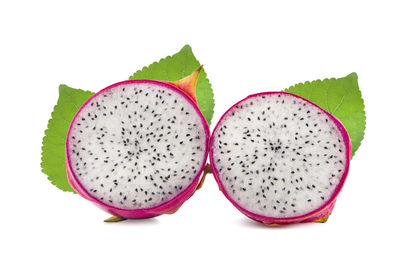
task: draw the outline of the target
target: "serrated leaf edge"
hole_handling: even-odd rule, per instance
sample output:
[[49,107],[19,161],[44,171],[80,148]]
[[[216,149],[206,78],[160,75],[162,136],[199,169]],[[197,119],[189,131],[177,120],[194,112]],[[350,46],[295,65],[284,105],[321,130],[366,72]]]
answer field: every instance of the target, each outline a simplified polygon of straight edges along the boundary
[[[45,172],[44,163],[45,165],[44,156],[44,146],[46,138],[48,138],[47,133],[49,129],[50,124],[56,114],[55,113],[56,109],[59,107],[59,103],[61,91],[61,88],[67,87],[68,88],[74,89],[64,84],[60,84],[59,87],[59,97],[56,104],[53,108],[52,113],[51,111],[51,116],[47,123],[46,128],[44,131],[44,137],[42,138],[41,153],[41,161],[40,165],[42,169],[41,168],[41,172],[45,175],[46,175],[48,181],[59,189],[65,192],[71,192],[75,194],[76,194],[73,190],[71,187],[71,191],[65,190],[67,189],[62,189],[51,180],[49,175]],[[76,89],[77,91],[87,93],[93,93],[93,92],[86,90],[80,89]],[[68,123],[68,121],[63,117],[62,117],[64,121]],[[57,137],[62,138],[62,137],[57,135]],[[76,107],[76,103],[73,103],[75,106]],[[77,107],[78,109],[81,107]],[[70,93],[69,96],[71,96]]]
[[[309,84],[309,85],[314,86],[320,85],[323,82],[327,80],[335,80],[347,78],[355,78],[357,82],[358,91],[360,92],[361,96],[361,102],[363,106],[362,113],[363,117],[365,121],[365,124],[362,130],[362,138],[360,142],[360,144],[356,151],[354,151],[351,158],[353,158],[356,153],[361,145],[363,141],[365,136],[365,132],[367,124],[366,116],[364,99],[363,99],[361,90],[360,89],[358,82],[358,76],[356,72],[353,72],[344,77],[338,78],[330,78],[318,79],[311,81],[306,81],[302,83],[301,82],[290,86],[289,87],[284,89],[285,90],[282,91],[291,93],[287,90],[301,86],[305,86]],[[328,112],[333,115],[334,112]]]

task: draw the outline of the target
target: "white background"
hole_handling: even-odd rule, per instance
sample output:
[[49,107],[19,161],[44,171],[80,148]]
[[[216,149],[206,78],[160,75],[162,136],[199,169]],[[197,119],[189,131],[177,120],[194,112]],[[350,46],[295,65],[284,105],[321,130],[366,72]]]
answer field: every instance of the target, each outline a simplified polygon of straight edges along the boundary
[[[400,9],[395,1],[213,1],[109,1],[35,1],[0,1],[0,63],[1,143],[0,210],[1,252],[292,252],[399,252],[399,182],[400,178],[399,153],[399,106],[400,36],[399,31]],[[349,176],[331,217],[326,224],[305,224],[274,228],[265,227],[248,219],[233,207],[219,191],[212,177],[207,178],[204,188],[187,201],[177,213],[148,220],[132,220],[114,224],[102,223],[108,215],[79,196],[62,192],[49,183],[40,167],[41,142],[51,111],[58,98],[58,85],[62,82],[73,87],[96,91],[115,82],[125,80],[135,71],[161,58],[178,52],[186,44],[190,44],[197,58],[203,64],[214,89],[216,103],[213,126],[224,111],[237,101],[252,93],[282,89],[296,83],[327,77],[341,77],[357,71],[366,108],[367,126],[364,140],[352,162]]]

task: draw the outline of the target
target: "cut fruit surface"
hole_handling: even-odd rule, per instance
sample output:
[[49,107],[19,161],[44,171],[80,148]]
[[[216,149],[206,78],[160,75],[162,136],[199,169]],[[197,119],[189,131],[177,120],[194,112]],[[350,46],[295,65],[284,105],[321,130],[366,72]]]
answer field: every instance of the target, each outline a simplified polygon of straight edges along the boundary
[[72,122],[68,133],[66,146],[67,168],[68,179],[76,191],[113,214],[128,218],[150,217],[175,210],[194,192],[206,162],[208,146],[209,132],[208,125],[192,98],[174,86],[165,82],[146,80],[131,80],[112,85],[97,93],[84,104],[78,112]]
[[269,92],[252,95],[234,105],[222,117],[215,128],[210,141],[210,157],[212,170],[220,188],[228,199],[241,211],[253,219],[269,224],[282,224],[317,220],[329,215],[338,193],[342,187],[348,171],[350,158],[351,146],[347,132],[341,123],[334,117],[313,103],[293,94],[282,92]]

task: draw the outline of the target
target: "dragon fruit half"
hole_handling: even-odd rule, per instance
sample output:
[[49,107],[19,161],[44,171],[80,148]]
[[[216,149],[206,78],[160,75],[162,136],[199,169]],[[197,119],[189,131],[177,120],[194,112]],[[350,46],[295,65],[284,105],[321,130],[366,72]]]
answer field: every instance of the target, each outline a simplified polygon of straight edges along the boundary
[[250,218],[268,225],[279,225],[302,222],[325,221],[330,214],[348,173],[351,153],[351,145],[348,133],[340,121],[317,105],[305,99],[293,94],[282,92],[268,92],[251,95],[230,108],[221,118],[215,128],[210,140],[210,159],[212,171],[221,191],[233,204],[237,208]]
[[104,210],[120,218],[148,218],[162,214],[175,212],[194,192],[199,184],[205,165],[208,153],[209,127],[197,105],[195,94],[195,87],[201,67],[189,76],[177,82],[146,80],[130,80],[114,84],[93,95],[79,110],[73,119],[68,132],[66,146],[67,179],[75,191]]

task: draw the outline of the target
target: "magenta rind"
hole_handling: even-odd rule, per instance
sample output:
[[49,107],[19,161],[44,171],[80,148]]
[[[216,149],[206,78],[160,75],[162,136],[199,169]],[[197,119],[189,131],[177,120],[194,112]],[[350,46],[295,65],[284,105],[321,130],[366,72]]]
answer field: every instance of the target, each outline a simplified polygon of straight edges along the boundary
[[[225,112],[218,122],[214,129],[210,139],[209,152],[211,169],[219,187],[225,196],[237,209],[250,218],[261,223],[269,225],[283,225],[295,223],[311,222],[316,221],[329,216],[333,209],[337,197],[343,186],[348,174],[351,155],[351,142],[347,131],[342,123],[334,116],[314,103],[304,98],[294,94],[285,92],[264,92],[250,95],[236,103]],[[272,94],[283,94],[293,96],[302,100],[316,107],[326,114],[335,124],[338,128],[343,138],[346,148],[346,161],[343,175],[335,190],[328,201],[318,208],[310,212],[300,216],[290,217],[284,218],[263,216],[249,211],[242,207],[231,198],[223,186],[219,178],[218,172],[213,160],[213,147],[214,135],[221,122],[230,111],[235,108],[235,106],[250,98],[266,95],[270,95]]]
[[135,219],[142,218],[149,218],[164,214],[169,214],[173,213],[188,199],[193,195],[201,177],[204,172],[204,169],[208,154],[206,151],[201,168],[192,181],[185,189],[172,199],[152,208],[136,209],[124,209],[115,207],[104,203],[90,194],[81,184],[75,175],[71,167],[68,150],[69,146],[69,137],[71,133],[72,125],[82,110],[92,99],[106,91],[117,86],[124,85],[134,85],[139,83],[142,84],[144,83],[157,85],[169,88],[179,93],[189,101],[196,110],[201,119],[205,135],[205,151],[209,150],[209,142],[210,132],[208,124],[197,105],[189,96],[178,88],[168,83],[162,81],[146,80],[141,80],[129,80],[116,83],[105,88],[95,94],[86,101],[80,108],[72,120],[67,135],[65,152],[67,177],[71,186],[78,194],[87,199],[103,210],[111,214],[125,218]]

